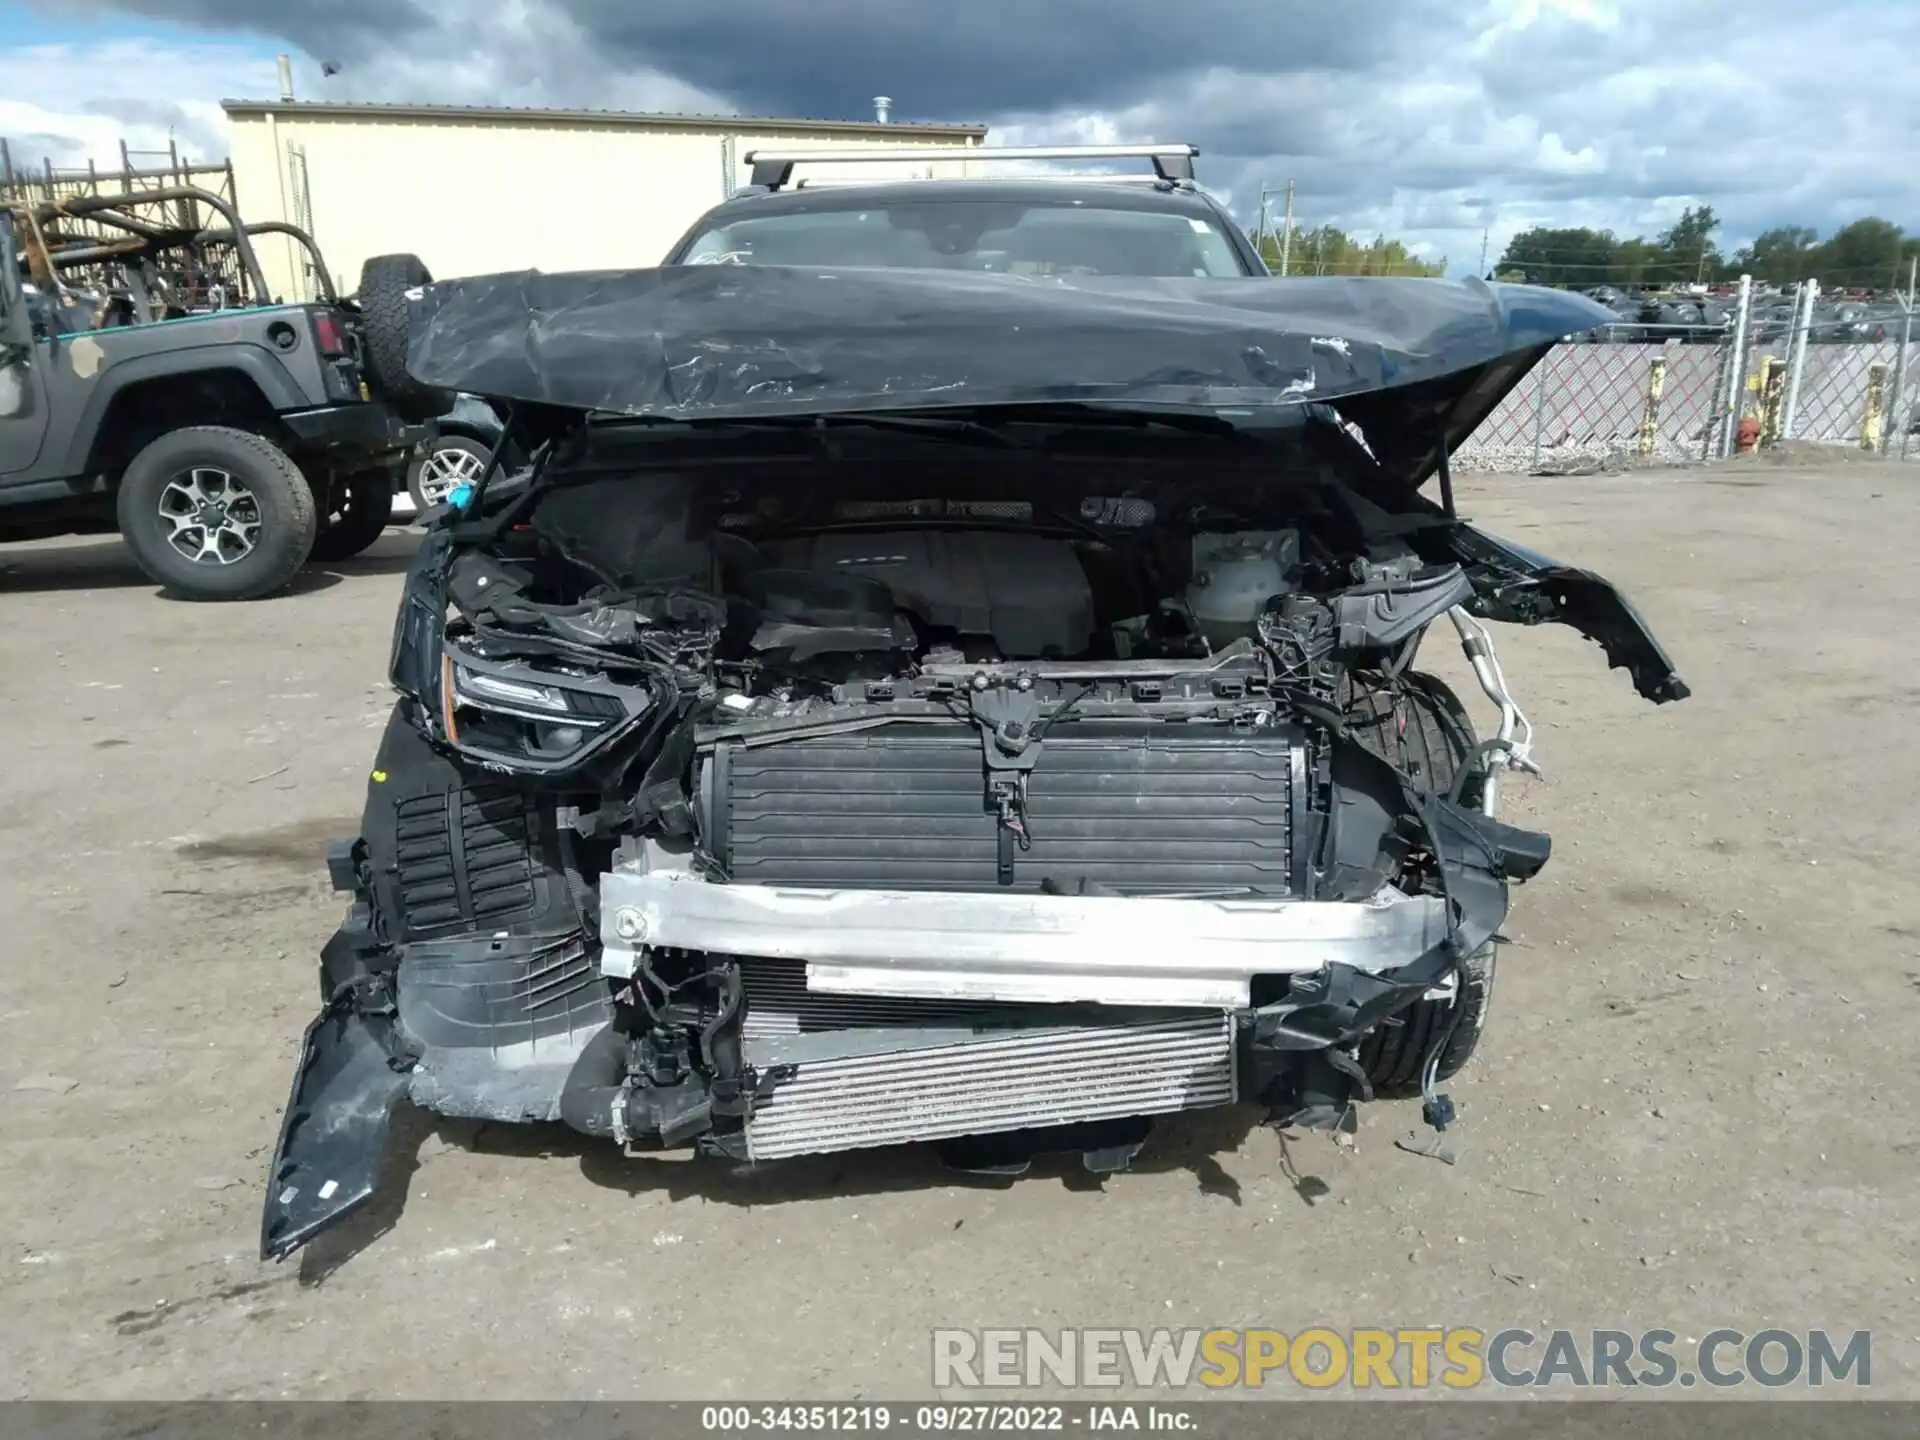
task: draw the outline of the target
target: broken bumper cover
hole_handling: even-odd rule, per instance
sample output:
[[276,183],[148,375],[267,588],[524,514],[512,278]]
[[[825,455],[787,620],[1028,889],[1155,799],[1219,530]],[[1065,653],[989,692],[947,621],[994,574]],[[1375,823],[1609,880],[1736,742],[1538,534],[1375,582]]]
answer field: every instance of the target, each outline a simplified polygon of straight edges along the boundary
[[[771,1067],[724,1111],[746,1126],[740,1158],[765,1158],[929,1136],[924,1114],[945,1114],[970,1135],[1038,1113],[1074,1118],[1076,1105],[1111,1086],[1112,1047],[1160,1046],[1158,1089],[1120,1104],[1128,1112],[1155,1113],[1266,1095],[1269,1082],[1318,1052],[1327,1057],[1436,987],[1492,937],[1507,912],[1508,880],[1526,880],[1546,861],[1546,841],[1429,796],[1419,803],[1445,882],[1444,896],[1410,896],[1390,889],[1365,902],[1265,901],[1083,895],[821,890],[713,883],[685,870],[616,869],[600,877],[601,974],[580,981],[629,981],[649,950],[686,950],[805,968],[799,993],[885,1005],[938,1001],[967,1013],[991,1005],[1104,1011],[1049,1033],[930,1035],[927,1018],[894,1020],[917,1033],[814,1054],[802,1024],[793,1039],[754,1035],[748,1006],[750,1062]],[[434,1033],[428,1017],[472,1019],[446,992],[499,989],[497,939],[487,934],[390,948],[351,921],[322,955],[328,1002],[307,1032],[269,1178],[262,1255],[283,1258],[375,1193],[394,1107],[403,1094],[444,1113],[565,1120],[579,1130],[634,1142],[643,1136],[629,1121],[644,1112],[656,1144],[682,1144],[723,1112],[696,1074],[672,1113],[708,1118],[667,1124],[663,1092],[634,1089],[606,1044],[605,1016],[581,1011],[540,1047],[556,1064],[515,1069],[489,1021],[464,1045]],[[1023,1103],[958,1116],[951,1061],[962,1061]],[[593,1126],[567,1114],[567,1095],[594,1101]],[[502,1077],[515,1081],[508,1110],[495,1110]],[[591,946],[572,953],[590,967]],[[552,949],[532,946],[529,965]]]
[[[282,1258],[371,1198],[378,1181],[394,1107],[408,1088],[405,1062],[394,1058],[392,1003],[363,978],[340,986],[305,1033],[269,1176],[261,1239],[262,1258]],[[344,931],[329,942],[329,952],[348,948]]]
[[1245,1009],[1255,976],[1305,974],[1333,964],[1373,973],[1406,963],[1444,941],[1449,927],[1442,899],[1389,892],[1363,903],[813,889],[709,883],[688,871],[606,874],[601,884],[602,969],[621,980],[637,972],[640,948],[657,946],[805,962],[809,991],[882,997],[1050,1004],[1076,1003]]

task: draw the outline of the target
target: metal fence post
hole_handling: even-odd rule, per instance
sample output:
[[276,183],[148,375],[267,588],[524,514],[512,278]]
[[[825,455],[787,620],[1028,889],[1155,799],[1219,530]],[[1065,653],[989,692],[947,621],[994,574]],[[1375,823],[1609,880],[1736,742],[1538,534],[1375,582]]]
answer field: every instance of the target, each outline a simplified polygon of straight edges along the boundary
[[1701,442],[1700,458],[1704,461],[1713,460],[1720,433],[1722,421],[1721,409],[1725,394],[1728,371],[1732,362],[1730,337],[1716,346],[1720,361],[1720,369],[1716,372],[1707,398],[1706,417],[1699,431]]
[[1814,308],[1820,289],[1818,281],[1809,279],[1801,284],[1788,349],[1788,368],[1785,397],[1780,433],[1782,439],[1793,439],[1796,433],[1799,402]]
[[1548,355],[1537,370],[1536,400],[1531,468],[1537,473],[1543,464],[1544,430],[1547,408],[1546,404],[1551,363],[1554,351],[1549,351]]
[[1665,355],[1653,357],[1649,365],[1646,398],[1638,438],[1638,454],[1643,459],[1649,458],[1654,452],[1658,431],[1660,408],[1666,380],[1667,362]]
[[[1901,338],[1897,348],[1890,410],[1901,437],[1900,456],[1905,459],[1907,451],[1907,438],[1912,426],[1913,407],[1906,400],[1908,369],[1914,305],[1911,297],[1902,297],[1903,319]],[[1882,438],[1881,453],[1887,455],[1891,442],[1891,430]]]
[[1752,300],[1752,277],[1744,273],[1740,278],[1732,336],[1732,344],[1725,395],[1726,408],[1721,420],[1718,436],[1717,453],[1721,459],[1732,453],[1744,396],[1746,347]]

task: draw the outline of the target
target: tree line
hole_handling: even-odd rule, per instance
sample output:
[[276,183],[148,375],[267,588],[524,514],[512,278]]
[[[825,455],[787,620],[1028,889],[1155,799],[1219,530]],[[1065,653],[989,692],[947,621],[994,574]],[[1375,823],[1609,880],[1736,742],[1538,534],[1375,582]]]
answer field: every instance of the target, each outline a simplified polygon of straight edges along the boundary
[[1781,226],[1761,232],[1751,243],[1725,255],[1714,239],[1720,223],[1711,206],[1688,207],[1676,223],[1656,236],[1621,238],[1609,229],[1534,227],[1515,236],[1496,265],[1495,276],[1557,286],[1654,285],[1726,281],[1747,273],[1760,283],[1782,286],[1817,278],[1825,285],[1882,289],[1906,288],[1912,262],[1920,256],[1920,236],[1907,236],[1901,226],[1877,217],[1864,217],[1840,228],[1823,241],[1811,226]]
[[[1431,277],[1445,275],[1447,259],[1425,260],[1411,254],[1403,242],[1380,235],[1368,241],[1328,224],[1311,230],[1295,226],[1285,252],[1287,274],[1294,275],[1393,275]],[[1255,232],[1253,238],[1269,268],[1280,271],[1283,251],[1280,235]]]

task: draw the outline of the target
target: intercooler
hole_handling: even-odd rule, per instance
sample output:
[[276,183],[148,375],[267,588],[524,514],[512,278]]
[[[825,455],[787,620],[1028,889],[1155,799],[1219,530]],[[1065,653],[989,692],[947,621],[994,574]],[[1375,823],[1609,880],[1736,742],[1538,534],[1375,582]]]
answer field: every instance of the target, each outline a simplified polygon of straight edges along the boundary
[[1293,843],[1305,801],[1301,737],[1284,727],[1242,731],[1214,725],[1075,720],[1052,727],[1030,776],[1025,814],[1029,845],[1018,847],[987,803],[981,735],[970,723],[919,723],[754,745],[722,740],[702,758],[699,800],[708,850],[733,879],[744,884],[861,889],[1036,890],[1051,884],[1079,894],[1087,883],[1131,896],[1204,892],[1275,898],[1304,893],[1303,855]]
[[1236,1098],[1231,1016],[1221,1011],[1160,1011],[1027,1005],[989,1006],[813,994],[806,990],[803,965],[749,958],[741,963],[747,999],[745,1056],[755,1067],[790,1066],[793,1073],[759,1104],[745,1129],[749,1157],[757,1160],[1230,1105]]

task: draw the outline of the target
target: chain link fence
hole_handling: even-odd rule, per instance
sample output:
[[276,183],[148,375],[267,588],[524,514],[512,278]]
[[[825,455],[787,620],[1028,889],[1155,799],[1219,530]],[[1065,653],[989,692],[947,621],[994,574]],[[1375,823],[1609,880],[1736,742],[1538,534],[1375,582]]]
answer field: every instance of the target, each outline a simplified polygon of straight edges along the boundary
[[1915,355],[1915,313],[1910,300],[1821,310],[1817,286],[1809,281],[1789,297],[1756,297],[1746,284],[1727,327],[1614,324],[1556,346],[1463,444],[1454,459],[1460,469],[1543,473],[1708,461],[1748,448],[1793,440],[1860,449],[1920,461],[1920,355]]
[[1465,442],[1454,461],[1462,468],[1515,471],[1641,463],[1674,463],[1711,458],[1731,349],[1717,332],[1683,337],[1639,333],[1652,327],[1614,325],[1601,332],[1611,338],[1558,345]]
[[1915,316],[1910,301],[1847,322],[1822,324],[1817,306],[1818,288],[1808,285],[1797,298],[1794,324],[1784,335],[1759,326],[1745,364],[1746,416],[1757,419],[1762,445],[1788,439],[1855,448],[1884,455],[1920,459],[1920,448],[1913,431],[1920,388],[1920,367],[1912,359]]

